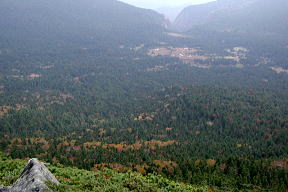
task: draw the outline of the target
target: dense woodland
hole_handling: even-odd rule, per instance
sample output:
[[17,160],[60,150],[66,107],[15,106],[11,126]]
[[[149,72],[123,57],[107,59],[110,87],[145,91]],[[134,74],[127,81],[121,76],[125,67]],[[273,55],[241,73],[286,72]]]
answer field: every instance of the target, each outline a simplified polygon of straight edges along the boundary
[[[92,56],[65,58],[51,59],[50,64],[43,65],[41,61],[23,62],[29,63],[29,67],[14,63],[7,69],[8,74],[1,80],[4,87],[1,96],[1,150],[11,157],[24,159],[30,157],[36,157],[54,164],[62,164],[97,171],[107,167],[122,172],[130,170],[138,171],[143,174],[160,173],[169,178],[194,184],[201,183],[224,188],[250,189],[256,186],[263,188],[282,189],[287,188],[287,131],[288,125],[287,112],[287,76],[261,67],[256,68],[251,71],[251,67],[241,69],[227,68],[198,69],[182,64],[180,60],[164,57],[151,58],[142,53],[133,53],[142,59],[132,63],[131,50],[119,52],[119,56],[128,55],[125,59]],[[145,69],[166,62],[176,63],[170,69],[158,72],[147,72]],[[32,73],[41,74],[39,78],[30,79],[25,76]],[[19,79],[10,76],[18,73]],[[40,66],[54,66],[47,69]],[[10,70],[17,67],[18,71]],[[82,61],[84,65],[77,65]]]
[[[113,14],[110,21],[115,21],[113,34],[111,26],[106,26],[94,34],[95,39],[89,41],[91,29],[81,32],[84,38],[70,41],[76,34],[72,32],[63,39],[61,35],[66,32],[57,28],[57,38],[49,35],[34,44],[29,35],[20,41],[12,40],[11,36],[21,37],[20,31],[9,32],[13,25],[0,32],[0,149],[7,156],[17,159],[38,158],[56,165],[62,165],[97,171],[109,168],[122,172],[137,171],[144,175],[155,173],[160,174],[173,180],[198,185],[215,187],[221,191],[246,190],[253,189],[258,190],[285,191],[288,187],[288,99],[288,67],[287,48],[284,41],[259,36],[237,35],[227,32],[217,32],[195,29],[182,36],[169,35],[169,31],[158,25],[159,21],[152,24],[145,20],[137,32],[129,30],[135,23],[132,17],[131,25],[119,26]],[[178,57],[149,55],[149,50],[160,47],[171,48],[194,48],[200,51],[193,55],[196,59],[187,63]],[[135,10],[126,7],[125,20],[133,15]],[[239,56],[229,50],[237,50],[237,46],[246,51]],[[148,14],[151,18],[156,17],[155,13],[140,11],[143,17]],[[70,23],[69,29],[75,29],[76,23]],[[22,16],[28,23],[30,14]],[[39,23],[40,31],[46,29]],[[148,25],[150,31],[142,32]],[[93,30],[98,30],[97,26],[91,26]],[[5,8],[5,2],[0,8]],[[101,39],[100,34],[106,34]]]

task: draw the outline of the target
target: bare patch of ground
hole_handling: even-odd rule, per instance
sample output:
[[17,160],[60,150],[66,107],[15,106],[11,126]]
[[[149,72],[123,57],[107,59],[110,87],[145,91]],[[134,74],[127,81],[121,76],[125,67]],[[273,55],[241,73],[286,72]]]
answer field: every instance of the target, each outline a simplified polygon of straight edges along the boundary
[[[198,64],[198,61],[207,61],[209,58],[209,56],[200,54],[201,52],[201,50],[194,48],[187,48],[189,47],[182,48],[176,47],[178,48],[171,47],[165,48],[167,47],[162,47],[160,48],[151,49],[148,51],[148,55],[152,57],[161,56],[168,56],[172,57],[179,58],[183,63],[188,64],[194,67],[207,68],[209,68],[209,66],[201,64],[202,65]],[[157,71],[162,70],[167,68],[167,66],[157,66],[153,68],[146,70],[151,72],[154,71],[154,72]]]
[[40,70],[41,69],[45,70],[50,69],[54,67],[54,65],[48,65],[44,66],[40,66]]
[[[225,61],[224,61],[223,65],[218,64],[217,66],[222,67],[233,66],[237,68],[243,68],[244,66],[241,62],[242,59],[246,59],[246,56],[249,51],[249,50],[243,47],[235,47],[231,49],[226,49],[227,54],[229,55],[222,55],[222,56],[205,52],[197,48],[181,47],[160,47],[152,49],[148,50],[148,55],[152,57],[161,56],[168,56],[176,58],[178,58],[185,64],[187,64],[193,67],[208,69],[213,66],[210,64],[213,63],[213,60],[222,60],[233,61],[234,65],[228,64],[230,65],[225,65]],[[167,68],[167,66],[156,66],[153,68],[151,68],[146,71],[153,72],[163,70]]]
[[42,75],[41,74],[37,74],[33,73],[29,75],[28,74],[27,78],[30,79],[40,78]]
[[11,76],[7,76],[14,79],[18,79],[23,80],[25,79],[23,75],[9,75]]
[[238,56],[216,56],[215,59],[221,59],[232,60],[238,63],[240,63],[240,59],[242,59]]
[[286,69],[281,68],[283,67],[270,67],[270,69],[272,69],[274,71],[279,74],[282,73],[287,73],[288,75],[288,70]]
[[26,76],[22,75],[12,75],[8,76],[8,77],[21,80],[33,80],[37,78],[39,78],[43,75],[40,74],[32,73]]
[[176,33],[165,33],[169,36],[179,38],[191,38],[191,36],[185,35],[186,34]]
[[140,114],[135,117],[134,116],[134,121],[142,121],[147,120],[148,121],[152,121],[156,114],[156,112],[152,112],[151,114],[143,113]]
[[285,159],[276,161],[274,161],[272,162],[272,166],[275,167],[284,168],[282,169],[288,170],[288,158]]
[[92,73],[85,74],[81,76],[75,77],[71,80],[78,83],[81,83],[81,79],[85,78],[89,76],[94,76],[97,74],[94,72],[90,72]]
[[12,108],[11,106],[0,106],[0,117],[2,117],[6,115]]
[[145,45],[143,44],[140,45],[135,47],[132,49],[136,52],[143,48],[144,48]]
[[148,55],[153,57],[160,56],[169,56],[178,58],[183,61],[187,62],[196,60],[200,60],[204,61],[209,59],[209,57],[205,55],[200,55],[201,50],[194,48],[177,48],[171,47],[167,48],[163,47],[162,48],[158,48],[152,49],[149,50]]

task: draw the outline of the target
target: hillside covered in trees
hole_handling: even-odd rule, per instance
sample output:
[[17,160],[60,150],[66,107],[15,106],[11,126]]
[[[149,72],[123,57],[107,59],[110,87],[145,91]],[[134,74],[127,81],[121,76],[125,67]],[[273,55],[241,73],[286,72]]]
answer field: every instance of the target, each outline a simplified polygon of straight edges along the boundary
[[[103,180],[107,189],[120,187],[124,191],[141,189],[148,191],[174,191],[180,187],[184,191],[190,187],[199,186],[199,190],[242,191],[256,190],[261,191],[285,191],[288,187],[288,136],[288,90],[287,43],[282,37],[263,40],[263,36],[253,36],[227,32],[217,32],[201,28],[194,29],[184,33],[178,33],[167,28],[167,21],[159,14],[153,11],[141,9],[113,0],[85,1],[85,3],[65,1],[3,0],[0,4],[0,134],[0,149],[4,155],[14,159],[24,159],[35,157],[52,164],[52,170],[68,188],[75,180],[74,176],[82,181],[71,190],[98,190]],[[11,169],[19,170],[21,162],[3,159],[1,163],[11,162]],[[0,179],[3,185],[12,181],[5,181],[7,172],[3,171]],[[62,167],[63,166],[77,167],[88,171]],[[105,175],[94,181],[94,175]],[[132,171],[136,171],[145,176],[140,176]]]

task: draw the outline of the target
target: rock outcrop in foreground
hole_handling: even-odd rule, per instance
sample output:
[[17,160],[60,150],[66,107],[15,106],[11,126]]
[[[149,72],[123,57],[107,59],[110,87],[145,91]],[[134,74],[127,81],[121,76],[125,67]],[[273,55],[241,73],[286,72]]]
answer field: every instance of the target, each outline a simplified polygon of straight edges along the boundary
[[26,166],[18,179],[11,187],[0,187],[0,192],[51,192],[45,183],[48,182],[55,184],[59,184],[59,183],[53,174],[47,169],[45,165],[36,159],[31,159]]

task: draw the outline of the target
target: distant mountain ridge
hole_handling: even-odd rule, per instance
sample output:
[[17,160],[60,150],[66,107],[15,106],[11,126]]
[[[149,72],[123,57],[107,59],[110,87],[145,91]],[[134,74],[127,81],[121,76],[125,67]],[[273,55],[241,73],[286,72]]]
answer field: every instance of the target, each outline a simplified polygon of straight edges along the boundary
[[184,6],[174,7],[162,7],[157,9],[157,13],[158,12],[165,15],[165,17],[166,17],[171,21],[169,22],[174,22],[177,17],[184,8],[188,6],[186,5],[182,5]]
[[0,2],[0,29],[0,40],[2,48],[9,48],[13,47],[19,49],[22,47],[26,49],[37,46],[44,47],[58,47],[60,46],[69,47],[81,44],[87,45],[87,41],[91,44],[102,42],[104,45],[108,41],[113,43],[129,41],[130,42],[140,42],[145,38],[150,39],[154,37],[152,36],[165,28],[166,22],[164,16],[154,11],[135,7],[115,0],[59,0],[27,0],[23,1],[19,0],[4,0]]
[[206,4],[189,6],[182,11],[173,24],[172,29],[182,32],[188,31],[192,29],[199,28],[218,31],[219,32],[255,33],[259,32],[264,33],[269,33],[286,34],[288,27],[288,11],[287,13],[288,5],[288,1],[282,0],[270,1],[272,0],[217,0],[219,1],[211,2]]

